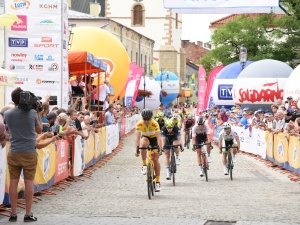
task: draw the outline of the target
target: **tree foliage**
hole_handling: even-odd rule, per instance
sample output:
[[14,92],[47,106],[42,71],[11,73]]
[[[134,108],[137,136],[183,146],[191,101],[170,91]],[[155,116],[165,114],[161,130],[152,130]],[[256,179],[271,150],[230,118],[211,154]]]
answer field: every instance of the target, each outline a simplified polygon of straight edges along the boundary
[[282,0],[280,6],[285,14],[278,15],[274,13],[266,14],[257,14],[257,16],[241,15],[221,26],[214,31],[211,44],[216,48],[212,50],[201,59],[199,63],[203,65],[207,72],[211,71],[211,69],[221,64],[226,65],[234,62],[239,61],[239,50],[243,43],[246,47],[248,52],[248,60],[252,61],[256,61],[264,59],[273,59],[286,62],[293,67],[295,67],[293,60],[296,59],[300,59],[300,0]]

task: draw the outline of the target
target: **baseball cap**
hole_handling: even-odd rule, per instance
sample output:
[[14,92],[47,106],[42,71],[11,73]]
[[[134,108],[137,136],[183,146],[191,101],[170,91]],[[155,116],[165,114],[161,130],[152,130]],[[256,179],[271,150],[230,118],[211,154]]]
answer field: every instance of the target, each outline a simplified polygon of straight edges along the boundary
[[47,118],[48,120],[52,119],[56,119],[57,116],[55,112],[52,111],[47,114]]
[[57,117],[58,119],[67,120],[68,119],[68,115],[65,113],[60,113]]
[[236,117],[238,118],[242,118],[243,117],[242,114],[237,114]]
[[261,108],[258,108],[257,112],[263,112],[265,111]]
[[287,99],[293,99],[293,97],[292,96],[288,96]]
[[245,106],[243,110],[249,110],[251,109],[247,106]]

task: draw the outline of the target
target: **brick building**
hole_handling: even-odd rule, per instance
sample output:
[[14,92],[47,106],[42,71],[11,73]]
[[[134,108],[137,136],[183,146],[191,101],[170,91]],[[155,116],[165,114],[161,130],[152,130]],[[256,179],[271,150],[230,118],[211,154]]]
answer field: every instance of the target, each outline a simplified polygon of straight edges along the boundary
[[195,64],[197,64],[202,57],[208,52],[210,51],[210,45],[206,43],[203,43],[199,41],[197,41],[197,43],[190,42],[189,40],[182,40],[181,42],[181,46],[184,51],[185,51],[186,55],[186,60],[187,62],[191,62]]

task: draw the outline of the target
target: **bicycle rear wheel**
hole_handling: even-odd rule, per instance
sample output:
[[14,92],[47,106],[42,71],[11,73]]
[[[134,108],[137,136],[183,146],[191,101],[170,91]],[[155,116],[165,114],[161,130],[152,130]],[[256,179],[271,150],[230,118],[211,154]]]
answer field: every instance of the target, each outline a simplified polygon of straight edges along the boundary
[[170,169],[171,175],[173,182],[173,186],[175,186],[175,179],[176,167],[175,156],[173,155],[171,155],[171,162]]
[[153,186],[152,188],[152,180],[151,169],[151,165],[152,164],[148,163],[147,168],[147,186],[148,196],[149,200],[151,200],[152,190]]
[[205,175],[206,181],[207,183],[208,181],[207,166],[206,155],[202,155],[202,161],[203,171]]
[[230,175],[230,179],[233,180],[232,169],[232,156],[230,151],[229,149],[228,156],[228,170]]
[[190,143],[190,132],[188,132],[186,143],[187,149],[189,149]]

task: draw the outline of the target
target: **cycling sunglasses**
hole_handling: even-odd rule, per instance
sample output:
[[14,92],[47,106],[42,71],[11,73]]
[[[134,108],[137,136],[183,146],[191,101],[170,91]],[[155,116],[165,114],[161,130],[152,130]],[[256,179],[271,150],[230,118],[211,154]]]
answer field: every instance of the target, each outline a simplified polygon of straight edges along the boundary
[[224,130],[230,130],[230,128],[224,128]]
[[166,128],[168,129],[172,129],[174,127],[167,126]]

